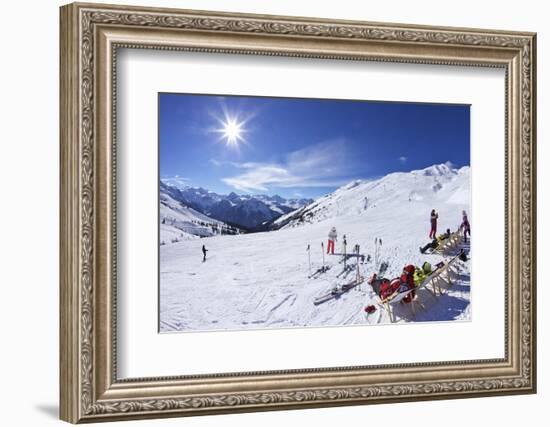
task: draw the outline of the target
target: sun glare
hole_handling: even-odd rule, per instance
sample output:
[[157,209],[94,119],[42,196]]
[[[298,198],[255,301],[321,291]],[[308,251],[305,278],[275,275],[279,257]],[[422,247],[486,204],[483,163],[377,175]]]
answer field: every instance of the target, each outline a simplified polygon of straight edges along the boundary
[[227,140],[228,144],[234,145],[238,143],[238,142],[242,137],[242,124],[237,122],[233,120],[228,120],[224,125],[223,131],[224,133],[224,138]]
[[225,142],[226,146],[235,148],[239,148],[240,143],[246,143],[244,135],[247,131],[244,127],[246,121],[240,121],[235,117],[231,117],[226,112],[224,119],[218,119],[220,126],[219,128],[215,129],[216,133],[220,134],[220,140]]

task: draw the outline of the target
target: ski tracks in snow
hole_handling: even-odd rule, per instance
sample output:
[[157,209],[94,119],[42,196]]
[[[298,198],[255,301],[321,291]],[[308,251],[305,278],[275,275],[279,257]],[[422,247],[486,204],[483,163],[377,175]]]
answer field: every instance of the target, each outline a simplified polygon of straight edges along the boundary
[[[276,327],[328,326],[389,323],[389,318],[366,282],[386,262],[387,268],[383,275],[389,279],[399,276],[404,266],[410,263],[419,266],[426,260],[433,265],[442,260],[440,255],[420,255],[418,247],[428,242],[430,209],[437,208],[439,215],[438,230],[456,229],[461,220],[461,209],[469,210],[469,199],[455,192],[461,191],[468,196],[469,176],[450,180],[436,192],[423,185],[430,180],[428,174],[394,174],[385,178],[383,185],[367,184],[337,190],[333,196],[318,200],[311,222],[275,231],[187,240],[160,247],[160,331],[178,331],[235,330]],[[323,266],[322,241],[326,252],[327,234],[333,225],[338,231],[338,249],[345,233],[349,249],[359,243],[361,254],[371,255],[371,260],[359,265],[365,280],[360,291],[352,290],[335,299],[317,306],[313,304],[314,299],[338,285],[351,281],[354,271],[345,280],[335,277],[340,271],[339,257],[324,256],[324,263],[332,268],[315,279],[308,279],[310,256],[312,272]],[[453,277],[453,285],[441,284],[443,293],[437,300],[422,292],[422,302],[427,310],[418,310],[414,319],[406,309],[400,310],[407,321],[470,320],[470,266],[468,261]],[[367,196],[369,201],[367,213],[358,215],[355,208]],[[207,260],[203,264],[201,248],[204,243],[209,251]],[[382,239],[375,266],[375,238]],[[378,309],[366,317],[364,307],[373,304]],[[422,196],[409,200],[413,190]],[[452,203],[446,203],[450,197],[454,197]]]

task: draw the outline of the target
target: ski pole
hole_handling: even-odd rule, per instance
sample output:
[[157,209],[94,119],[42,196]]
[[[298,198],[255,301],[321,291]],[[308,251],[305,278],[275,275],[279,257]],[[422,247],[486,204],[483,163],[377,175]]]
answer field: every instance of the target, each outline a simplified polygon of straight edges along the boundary
[[324,248],[324,242],[321,243],[322,251],[322,270],[324,270],[325,263]]
[[[355,246],[356,260],[356,283],[359,283],[360,277],[359,262],[359,258],[360,248],[359,244],[356,244]],[[360,289],[360,285],[358,285],[357,288],[358,292]]]
[[311,275],[311,261],[310,250],[310,246],[309,243],[307,247],[308,256],[309,272],[310,277]]
[[379,256],[379,239],[377,238],[375,238],[375,268],[378,268]]
[[346,250],[346,246],[347,244],[346,237],[344,234],[343,239],[343,248],[344,266],[344,271],[346,268],[346,257],[347,259]]

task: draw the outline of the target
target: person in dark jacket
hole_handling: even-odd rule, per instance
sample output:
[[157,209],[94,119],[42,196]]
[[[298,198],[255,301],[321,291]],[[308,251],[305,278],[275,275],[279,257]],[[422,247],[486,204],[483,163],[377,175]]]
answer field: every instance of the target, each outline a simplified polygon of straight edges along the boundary
[[438,215],[435,210],[436,209],[432,209],[430,216],[430,220],[431,228],[429,236],[430,239],[435,239],[437,230],[437,225]]
[[204,263],[206,260],[206,254],[208,250],[205,247],[205,245],[202,245],[203,261]]
[[420,252],[423,254],[429,249],[433,250],[437,248],[441,242],[449,238],[451,233],[450,234],[450,229],[447,229],[445,233],[440,235],[441,236],[434,237],[434,239],[423,247],[420,247]]
[[383,300],[389,297],[398,291],[400,283],[399,278],[392,281],[386,278],[379,278],[375,272],[368,281],[368,282],[379,297]]
[[471,235],[471,230],[470,225],[467,214],[465,210],[463,210],[462,213],[462,222],[460,227],[463,231],[464,239],[465,242],[467,242],[467,237]]

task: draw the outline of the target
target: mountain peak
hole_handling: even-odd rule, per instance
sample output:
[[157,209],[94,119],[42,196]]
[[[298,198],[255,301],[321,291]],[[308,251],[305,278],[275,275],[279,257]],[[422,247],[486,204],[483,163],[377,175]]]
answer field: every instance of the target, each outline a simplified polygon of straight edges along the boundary
[[439,164],[435,164],[426,168],[420,170],[412,171],[412,173],[420,173],[427,176],[446,176],[456,174],[457,170],[455,169],[453,164],[449,161]]
[[362,183],[362,180],[354,180],[345,185],[340,188],[346,190],[348,189],[351,189],[355,187],[356,187]]

